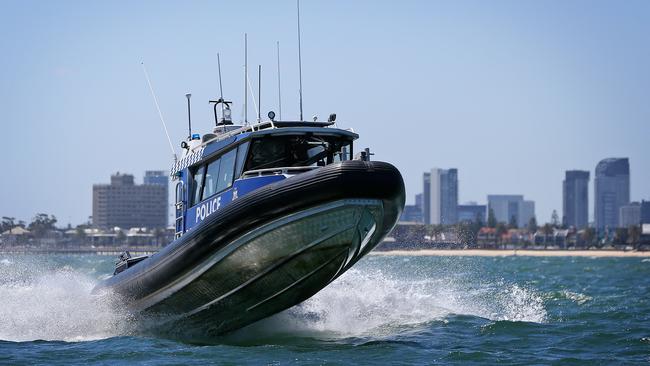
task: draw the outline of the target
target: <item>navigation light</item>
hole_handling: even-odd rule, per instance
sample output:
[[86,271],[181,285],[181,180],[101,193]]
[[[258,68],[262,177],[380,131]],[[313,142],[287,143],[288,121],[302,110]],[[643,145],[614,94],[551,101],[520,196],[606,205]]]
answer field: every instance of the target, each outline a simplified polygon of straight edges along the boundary
[[225,103],[225,107],[223,111],[223,121],[226,122],[230,122],[232,121],[231,116],[231,110],[229,104]]

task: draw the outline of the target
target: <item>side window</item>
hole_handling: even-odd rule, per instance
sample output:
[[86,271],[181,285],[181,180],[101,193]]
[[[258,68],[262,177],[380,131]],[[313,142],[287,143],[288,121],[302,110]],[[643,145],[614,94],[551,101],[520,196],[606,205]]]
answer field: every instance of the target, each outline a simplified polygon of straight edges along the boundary
[[239,178],[241,176],[244,164],[245,164],[249,142],[245,142],[247,143],[242,144],[238,147],[237,160],[236,159],[235,174],[235,179]]
[[219,178],[219,174],[221,159],[218,159],[208,164],[206,171],[205,186],[203,196],[205,198],[209,197],[215,194],[219,191],[217,188]]
[[190,199],[191,197],[190,207],[197,203],[201,200],[201,195],[204,173],[204,166],[202,166],[197,168],[194,172],[192,176],[191,190],[191,194]]
[[236,151],[237,150],[233,149],[221,157],[221,165],[219,173],[219,177],[216,192],[219,192],[231,186],[233,182],[233,179],[236,155]]

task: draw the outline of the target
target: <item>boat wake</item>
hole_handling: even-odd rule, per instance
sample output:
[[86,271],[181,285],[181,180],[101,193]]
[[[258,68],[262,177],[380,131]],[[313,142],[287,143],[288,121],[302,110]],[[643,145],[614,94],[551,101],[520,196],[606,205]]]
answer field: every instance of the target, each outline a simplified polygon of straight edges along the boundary
[[129,334],[128,314],[119,311],[119,300],[114,296],[106,294],[90,295],[95,283],[94,279],[67,266],[56,268],[37,261],[14,261],[4,258],[0,263],[0,340],[11,341],[51,340],[68,341],[87,341]]
[[395,278],[378,270],[352,269],[306,302],[258,323],[243,329],[240,335],[251,333],[261,337],[285,334],[311,336],[320,338],[379,337],[397,333],[436,321],[446,321],[451,315],[469,315],[496,321],[516,321],[542,323],[548,319],[542,296],[533,290],[503,281],[492,283],[458,282],[452,279],[425,279],[413,280]]
[[[390,271],[384,271],[372,266],[363,266],[358,269],[352,269],[310,299],[299,305],[235,332],[220,340],[240,342],[275,342],[285,337],[293,339],[300,337],[327,339],[339,339],[353,337],[381,337],[399,334],[436,322],[445,322],[455,315],[468,315],[496,321],[518,321],[544,323],[547,317],[542,295],[532,289],[504,281],[464,279],[460,276],[417,276],[413,278],[401,277]],[[0,340],[15,341],[48,340],[73,341],[85,341],[137,334],[137,323],[124,308],[124,303],[113,294],[90,295],[97,280],[85,273],[67,266],[60,266],[3,259],[0,266]]]

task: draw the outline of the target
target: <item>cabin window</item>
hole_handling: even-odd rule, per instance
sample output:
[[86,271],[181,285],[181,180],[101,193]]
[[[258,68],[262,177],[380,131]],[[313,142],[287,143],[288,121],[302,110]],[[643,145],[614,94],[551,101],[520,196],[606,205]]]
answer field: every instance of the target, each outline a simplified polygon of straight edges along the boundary
[[239,144],[236,163],[234,174],[235,179],[239,178],[241,176],[243,167],[246,160],[247,152],[249,144],[249,142],[247,142],[240,145]]
[[350,140],[327,136],[279,136],[275,137],[268,137],[251,141],[249,157],[245,171],[251,170],[286,167],[322,166],[347,159],[351,151],[351,142]]
[[217,193],[218,191],[217,187],[219,178],[219,172],[221,163],[221,159],[218,159],[208,164],[206,172],[205,185],[203,196],[205,198],[209,197]]
[[200,166],[202,167],[197,168],[192,175],[191,192],[191,197],[190,195],[191,201],[190,206],[191,206],[197,203],[201,200],[201,195],[204,173],[204,166]]
[[194,195],[196,199],[193,204],[212,196],[232,186],[237,150],[234,149],[222,155],[219,159],[210,162],[205,170],[204,186],[202,194],[200,196]]
[[221,164],[217,188],[217,192],[224,190],[232,186],[236,156],[237,151],[234,149],[224,154],[221,158]]

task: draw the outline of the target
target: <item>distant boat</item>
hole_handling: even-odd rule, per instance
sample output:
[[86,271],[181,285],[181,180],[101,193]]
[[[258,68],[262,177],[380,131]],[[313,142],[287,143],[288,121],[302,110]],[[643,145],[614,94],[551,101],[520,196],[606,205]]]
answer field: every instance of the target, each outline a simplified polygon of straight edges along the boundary
[[229,103],[220,98],[215,104],[215,120],[217,104],[221,104],[226,112],[211,133],[200,136],[196,134],[182,143],[184,153],[170,171],[176,186],[176,239],[153,256],[132,258],[127,254],[122,256],[113,276],[99,284],[96,290],[109,289],[123,296],[128,307],[137,314],[157,317],[156,327],[198,338],[209,337],[237,329],[295,305],[311,297],[347,270],[379,243],[394,227],[404,207],[405,197],[404,183],[399,171],[391,164],[371,160],[368,149],[354,156],[353,142],[359,137],[356,133],[334,127],[335,114],[327,122],[275,121],[272,111],[267,121],[245,126],[234,126],[230,119]]

